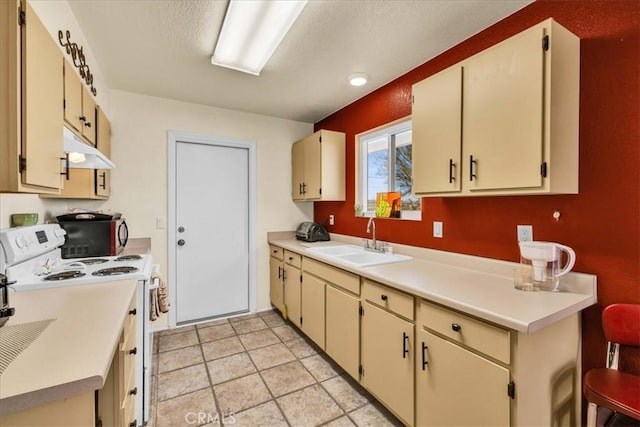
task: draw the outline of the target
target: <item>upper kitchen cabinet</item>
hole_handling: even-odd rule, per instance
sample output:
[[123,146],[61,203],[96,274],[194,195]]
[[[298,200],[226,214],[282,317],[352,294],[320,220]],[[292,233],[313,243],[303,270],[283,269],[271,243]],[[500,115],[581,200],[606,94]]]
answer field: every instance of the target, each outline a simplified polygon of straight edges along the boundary
[[0,76],[0,89],[3,94],[0,98],[0,192],[58,193],[62,185],[63,130],[61,125],[63,121],[63,56],[53,39],[28,3],[16,1],[0,1]]
[[79,76],[74,72],[74,68],[69,62],[65,60],[64,75],[64,119],[69,126],[94,146],[96,143],[96,105],[95,101],[88,90],[87,90]]
[[[110,179],[110,170],[106,169],[74,168],[67,169],[68,176],[64,183],[64,187],[59,194],[44,194],[40,197],[47,198],[86,199],[109,199],[111,190]],[[111,131],[110,122],[100,107],[98,107],[96,113],[96,126],[94,127],[97,131],[96,148],[106,156],[110,158],[111,144]]]
[[414,101],[413,110],[414,187],[416,194],[430,196],[533,194],[578,194],[578,142],[580,43],[578,38],[552,19],[548,19],[413,86]]
[[345,134],[340,132],[321,130],[293,144],[292,149],[292,200],[319,200],[345,201]]

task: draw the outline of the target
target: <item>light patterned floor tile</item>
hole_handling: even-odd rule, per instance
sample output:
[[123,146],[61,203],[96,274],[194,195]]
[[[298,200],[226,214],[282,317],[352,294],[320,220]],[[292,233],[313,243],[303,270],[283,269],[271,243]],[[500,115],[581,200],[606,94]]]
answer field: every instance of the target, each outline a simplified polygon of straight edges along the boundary
[[214,394],[221,412],[227,414],[234,413],[238,413],[246,409],[271,400],[271,396],[258,373],[254,374],[214,386]]
[[293,426],[316,426],[331,420],[341,415],[343,412],[322,387],[317,384],[281,397],[277,399],[278,403],[290,424]]
[[254,427],[258,426],[273,427],[289,427],[286,422],[282,413],[274,401],[271,401],[233,415],[233,423],[230,419],[228,424],[237,427]]
[[213,360],[233,354],[239,353],[245,351],[238,337],[233,337],[205,343],[202,344],[203,353],[207,361]]
[[[209,420],[214,419],[217,412],[211,388],[206,388],[158,403],[156,419],[156,427],[165,427],[196,426],[206,424]],[[213,415],[210,418],[209,414]]]
[[403,425],[397,420],[393,420],[389,418],[373,404],[369,404],[365,406],[349,413],[349,415],[358,427],[395,427]]
[[314,347],[307,342],[304,338],[299,338],[291,340],[285,341],[284,343],[296,357],[300,359],[305,358],[309,356],[317,354],[317,352]]
[[158,369],[159,373],[163,373],[193,365],[195,365],[203,362],[201,347],[198,345],[193,345],[195,346],[186,347],[161,353],[157,356],[159,361],[158,364]]
[[262,330],[241,335],[239,337],[242,343],[247,350],[250,350],[266,346],[280,342],[277,336],[269,329],[264,329],[266,330]]
[[278,366],[262,371],[261,374],[270,391],[271,391],[275,397],[297,390],[315,383],[314,379],[299,361],[295,361],[282,365]]
[[186,331],[168,335],[161,335],[158,340],[159,344],[159,352],[163,352],[173,350],[198,344],[198,338],[195,329],[191,329]]
[[269,346],[249,351],[249,355],[259,370],[267,369],[279,365],[295,360],[295,357],[284,344],[280,343]]
[[185,368],[176,370],[166,373],[162,373],[158,375],[158,400],[161,401],[204,388],[210,385],[208,376],[204,364],[200,364]]
[[245,352],[211,361],[207,363],[210,378],[213,385],[228,381],[232,379],[247,375],[256,371],[254,365],[248,355]]
[[268,328],[267,324],[259,317],[249,319],[232,323],[233,328],[238,335],[256,331]]
[[221,339],[231,337],[236,335],[235,332],[230,323],[227,323],[219,325],[212,326],[204,328],[198,328],[198,334],[202,343]]
[[273,331],[282,341],[286,341],[302,337],[294,328],[288,325],[284,325],[277,327],[273,328]]
[[340,376],[337,376],[321,383],[322,385],[327,391],[346,412],[348,412],[363,406],[369,402],[369,401],[356,387],[352,385],[344,378]]
[[304,365],[315,378],[316,380],[320,382],[338,375],[338,372],[334,369],[330,363],[325,360],[320,354],[301,359],[301,361]]

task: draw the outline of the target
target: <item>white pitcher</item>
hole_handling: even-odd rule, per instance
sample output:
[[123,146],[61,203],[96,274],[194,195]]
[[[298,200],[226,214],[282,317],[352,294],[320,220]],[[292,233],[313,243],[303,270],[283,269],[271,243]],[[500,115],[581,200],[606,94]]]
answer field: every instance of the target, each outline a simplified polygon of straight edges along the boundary
[[[519,242],[521,259],[521,264],[533,266],[532,277],[533,285],[543,290],[556,291],[559,283],[559,278],[571,271],[575,263],[575,253],[573,249],[567,246],[557,243],[549,242],[530,241],[526,242]],[[567,260],[564,266],[560,267],[563,252],[567,254]]]

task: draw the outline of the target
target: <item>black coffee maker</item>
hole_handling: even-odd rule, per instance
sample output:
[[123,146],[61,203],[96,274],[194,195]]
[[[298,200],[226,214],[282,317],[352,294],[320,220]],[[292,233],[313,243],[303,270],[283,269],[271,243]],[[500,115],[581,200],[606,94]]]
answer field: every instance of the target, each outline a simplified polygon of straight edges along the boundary
[[9,291],[8,286],[16,282],[9,282],[7,278],[4,274],[0,274],[0,328],[10,319],[8,318],[15,314],[15,309],[9,306]]

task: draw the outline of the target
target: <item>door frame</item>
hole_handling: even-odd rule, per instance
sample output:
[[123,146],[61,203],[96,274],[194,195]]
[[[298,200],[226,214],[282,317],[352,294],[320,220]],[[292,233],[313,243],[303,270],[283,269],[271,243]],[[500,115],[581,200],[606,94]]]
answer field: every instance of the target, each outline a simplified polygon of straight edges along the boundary
[[176,162],[177,143],[192,143],[234,148],[248,149],[248,234],[249,240],[248,251],[249,312],[254,313],[256,309],[256,205],[257,201],[256,188],[256,142],[216,136],[207,136],[177,131],[168,131],[168,207],[168,230],[167,234],[168,256],[168,279],[169,301],[172,308],[169,312],[169,326],[174,328],[177,324],[177,304],[176,300],[177,290],[176,241],[177,237],[176,224],[177,209],[176,202],[176,175],[177,171]]

